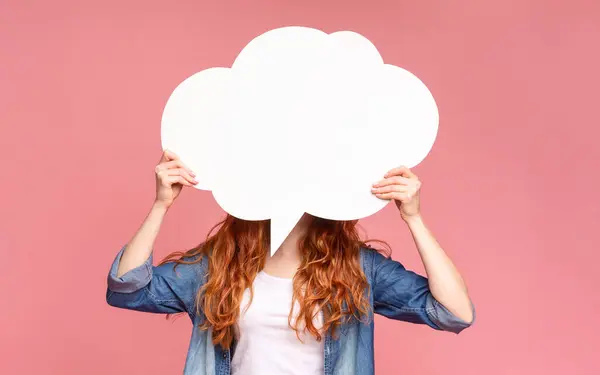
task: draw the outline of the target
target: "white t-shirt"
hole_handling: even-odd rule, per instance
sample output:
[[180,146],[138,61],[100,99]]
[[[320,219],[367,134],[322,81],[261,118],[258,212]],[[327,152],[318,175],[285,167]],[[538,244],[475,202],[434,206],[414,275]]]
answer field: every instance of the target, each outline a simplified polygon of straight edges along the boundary
[[[273,276],[261,271],[257,276],[253,285],[254,295],[249,308],[245,311],[250,295],[249,289],[245,291],[241,305],[241,314],[238,324],[239,336],[231,366],[231,375],[310,375],[323,374],[324,370],[323,339],[319,342],[308,332],[300,331],[301,342],[297,337],[296,333],[289,325],[288,321],[293,293],[293,280]],[[318,329],[322,327],[322,314],[320,313],[314,324]],[[294,317],[298,307],[296,302]]]

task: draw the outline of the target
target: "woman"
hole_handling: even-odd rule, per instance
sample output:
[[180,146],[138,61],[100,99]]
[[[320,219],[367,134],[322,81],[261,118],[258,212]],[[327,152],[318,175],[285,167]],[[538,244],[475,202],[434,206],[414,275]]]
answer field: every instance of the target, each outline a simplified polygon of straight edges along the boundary
[[377,313],[392,319],[427,325],[435,329],[458,333],[473,323],[474,311],[465,284],[457,270],[424,224],[419,211],[419,191],[421,183],[411,171],[403,167],[392,170],[371,188],[374,195],[382,199],[393,199],[412,234],[427,273],[428,279],[407,270],[399,263],[383,256],[360,241],[355,226],[357,222],[336,222],[304,215],[275,254],[270,257],[268,222],[248,222],[228,216],[219,226],[217,232],[201,245],[185,253],[172,254],[156,268],[152,264],[152,250],[164,216],[184,187],[196,184],[195,175],[172,152],[166,151],[156,169],[156,200],[142,226],[131,240],[118,254],[108,276],[107,302],[112,306],[153,313],[188,313],[194,325],[184,373],[208,375],[355,374],[374,374],[373,314]]

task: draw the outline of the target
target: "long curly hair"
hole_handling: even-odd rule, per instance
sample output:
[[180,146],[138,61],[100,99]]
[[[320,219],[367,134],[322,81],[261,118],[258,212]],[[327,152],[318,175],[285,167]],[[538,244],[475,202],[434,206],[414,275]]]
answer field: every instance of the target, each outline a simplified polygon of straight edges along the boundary
[[[368,299],[368,283],[360,263],[360,247],[367,247],[366,243],[360,240],[356,221],[334,221],[313,217],[306,233],[298,242],[302,257],[301,263],[293,279],[293,302],[290,308],[289,326],[298,333],[305,329],[319,341],[328,330],[335,334],[340,325],[350,320],[366,321],[370,315],[370,307]],[[250,288],[250,303],[253,295],[252,284],[257,274],[263,269],[269,251],[270,235],[270,221],[244,221],[228,215],[225,219],[213,226],[204,243],[186,252],[175,252],[166,257],[161,263],[191,264],[199,262],[204,258],[208,260],[208,278],[196,297],[196,307],[206,318],[199,328],[204,329],[212,328],[213,344],[229,349],[235,337],[235,327],[240,315],[240,307],[245,289]],[[312,321],[320,310],[323,314],[323,326],[318,329]],[[293,303],[298,302],[297,316],[292,324]]]

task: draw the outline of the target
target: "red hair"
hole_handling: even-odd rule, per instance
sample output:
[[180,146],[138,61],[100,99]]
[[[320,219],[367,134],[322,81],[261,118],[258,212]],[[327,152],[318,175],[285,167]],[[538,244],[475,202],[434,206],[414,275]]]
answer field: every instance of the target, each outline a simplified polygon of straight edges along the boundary
[[[314,217],[305,235],[299,242],[302,260],[293,280],[293,299],[298,302],[299,310],[294,326],[290,325],[298,334],[301,325],[319,341],[324,331],[331,330],[334,334],[341,324],[350,319],[364,320],[369,316],[368,283],[360,263],[360,248],[366,246],[360,239],[356,226],[357,221],[334,221]],[[244,221],[229,215],[212,228],[205,242],[188,252],[175,252],[166,257],[162,263],[190,264],[199,262],[204,254],[208,260],[208,279],[196,298],[197,311],[203,313],[206,318],[200,329],[212,328],[214,344],[229,349],[234,338],[235,325],[240,315],[240,306],[244,291],[249,288],[252,302],[252,284],[258,272],[263,269],[269,250],[269,221]],[[313,319],[317,311],[323,311],[323,325],[322,330],[314,326]],[[290,323],[292,318],[292,304],[290,308]]]

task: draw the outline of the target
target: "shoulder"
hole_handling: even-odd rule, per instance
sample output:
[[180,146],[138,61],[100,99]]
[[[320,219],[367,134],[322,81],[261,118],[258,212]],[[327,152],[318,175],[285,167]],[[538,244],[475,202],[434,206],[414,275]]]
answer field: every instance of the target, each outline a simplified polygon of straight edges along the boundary
[[391,261],[391,258],[387,257],[380,252],[376,249],[363,245],[360,249],[360,257],[362,269],[369,281],[373,280],[374,277],[377,270],[381,265],[387,261]]
[[404,272],[406,270],[402,263],[392,259],[390,255],[385,255],[380,251],[370,247],[364,246],[360,248],[361,264],[364,272],[370,282],[379,278],[383,278],[392,273]]
[[364,262],[363,267],[368,266],[377,266],[383,262],[392,261],[391,257],[383,254],[380,250],[364,245],[360,249],[361,262]]
[[205,278],[208,268],[208,257],[204,254],[193,254],[193,255],[178,253],[173,253],[165,258],[155,270],[155,272],[167,277],[174,277],[180,279],[187,279],[200,282]]

